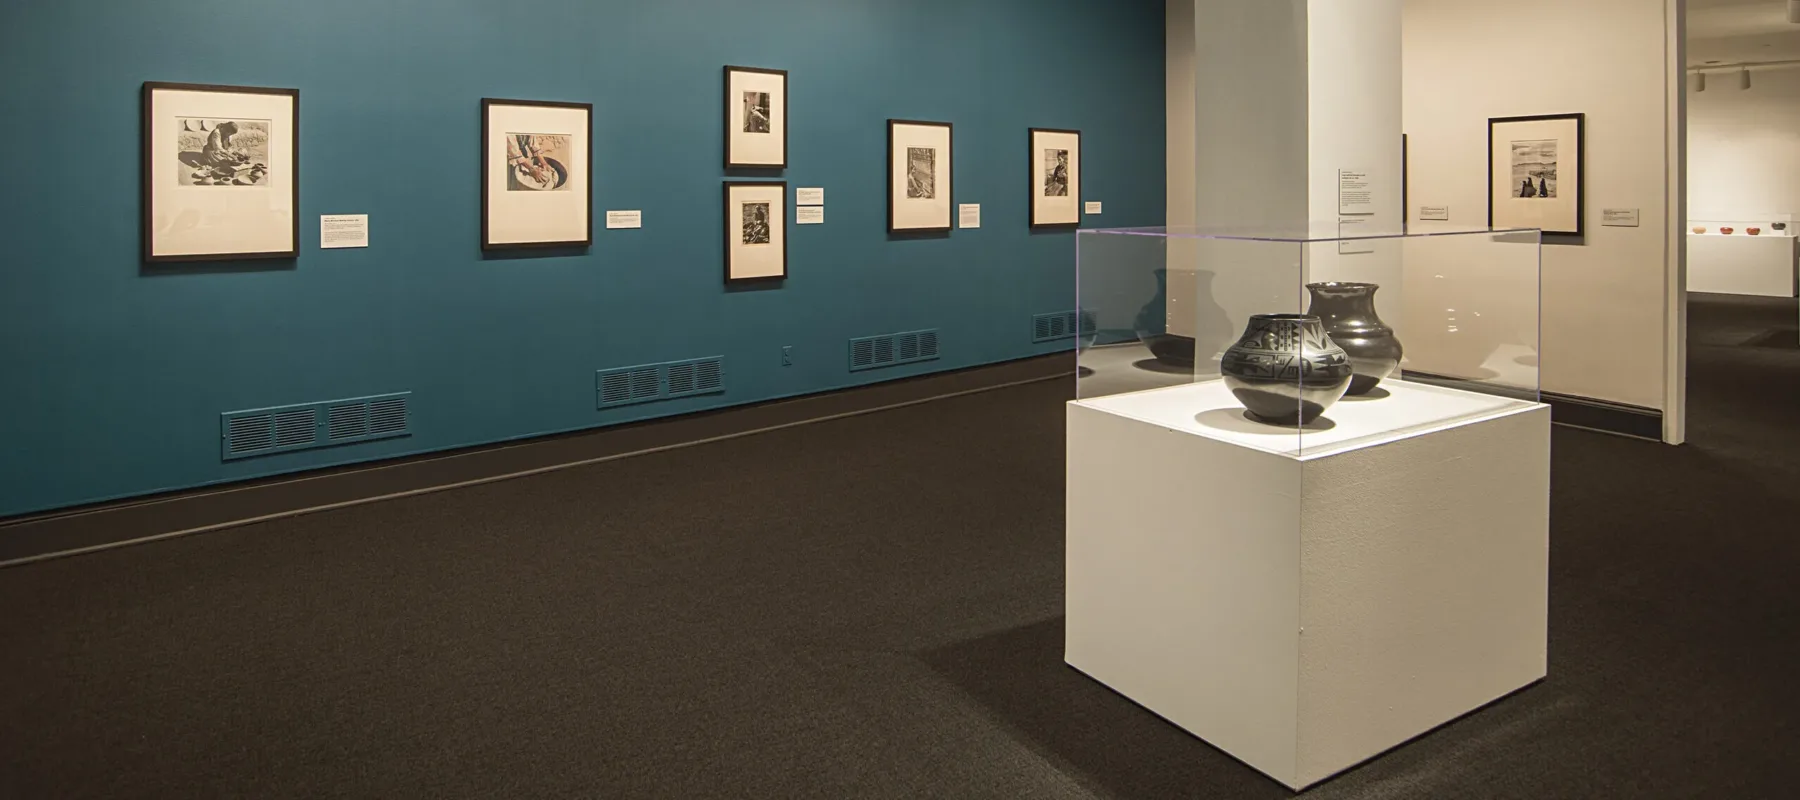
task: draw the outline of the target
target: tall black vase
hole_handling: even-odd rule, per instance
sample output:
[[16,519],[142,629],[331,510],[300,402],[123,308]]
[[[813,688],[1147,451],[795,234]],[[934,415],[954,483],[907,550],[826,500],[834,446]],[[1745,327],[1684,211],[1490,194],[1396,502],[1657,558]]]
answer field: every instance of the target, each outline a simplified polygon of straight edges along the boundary
[[1348,356],[1355,373],[1348,390],[1349,395],[1367,394],[1397,369],[1403,354],[1403,348],[1393,331],[1377,315],[1373,296],[1380,286],[1371,283],[1323,282],[1306,285],[1312,296],[1308,313],[1320,318],[1327,334]]
[[1225,384],[1253,418],[1269,424],[1295,425],[1313,422],[1343,396],[1354,374],[1348,355],[1328,337],[1318,316],[1295,314],[1253,315],[1239,341],[1225,352],[1220,364]]

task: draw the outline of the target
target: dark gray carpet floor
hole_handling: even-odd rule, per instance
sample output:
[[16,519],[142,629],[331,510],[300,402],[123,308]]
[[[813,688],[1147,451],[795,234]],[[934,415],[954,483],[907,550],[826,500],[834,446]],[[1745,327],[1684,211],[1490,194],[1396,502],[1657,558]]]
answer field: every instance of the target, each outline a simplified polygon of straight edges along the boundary
[[[1071,387],[1060,381],[1015,388],[568,471],[0,571],[0,798],[56,797],[1283,798],[1291,793],[1061,664],[1062,404]],[[1680,449],[1562,428],[1555,435],[1550,679],[1307,793],[1316,798],[1774,798],[1800,795],[1800,405],[1794,303],[1696,298],[1691,359],[1692,444]]]

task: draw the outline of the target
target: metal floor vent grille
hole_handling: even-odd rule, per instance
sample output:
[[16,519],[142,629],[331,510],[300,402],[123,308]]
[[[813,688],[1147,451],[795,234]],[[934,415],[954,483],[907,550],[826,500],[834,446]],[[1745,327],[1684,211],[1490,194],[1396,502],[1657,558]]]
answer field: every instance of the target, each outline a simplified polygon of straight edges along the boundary
[[933,329],[850,339],[849,369],[854,372],[864,370],[939,359],[939,338],[937,330]]
[[596,373],[597,408],[603,408],[724,392],[723,357],[706,358],[601,370]]
[[393,394],[221,413],[221,458],[228,460],[410,435],[409,418],[409,393]]
[[1092,313],[1079,313],[1075,311],[1065,311],[1033,315],[1032,320],[1032,342],[1037,343],[1049,342],[1076,336],[1078,332],[1083,335],[1093,334],[1098,327]]

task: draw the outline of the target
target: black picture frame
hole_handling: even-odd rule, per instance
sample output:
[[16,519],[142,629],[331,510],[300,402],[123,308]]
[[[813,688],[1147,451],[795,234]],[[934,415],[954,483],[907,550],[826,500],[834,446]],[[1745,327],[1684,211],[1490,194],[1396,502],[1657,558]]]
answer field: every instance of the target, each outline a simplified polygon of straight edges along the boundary
[[[1586,162],[1585,139],[1585,113],[1553,114],[1488,118],[1487,157],[1486,165],[1487,181],[1487,224],[1489,228],[1495,227],[1494,206],[1495,188],[1493,179],[1495,158],[1495,130],[1500,125],[1519,123],[1557,121],[1574,121],[1576,131],[1576,173],[1574,183],[1575,193],[1575,224],[1572,229],[1541,229],[1542,234],[1580,238],[1585,236],[1585,182]],[[1559,170],[1558,179],[1559,185],[1566,185]]]
[[[594,162],[593,107],[591,103],[493,98],[482,98],[478,161],[480,172],[480,238],[482,251],[553,248],[584,248],[593,246],[593,166]],[[495,105],[504,106],[576,109],[583,111],[585,116],[586,156],[584,165],[585,175],[585,234],[582,239],[574,240],[513,242],[492,242],[490,236],[490,177],[491,168],[489,143],[493,134],[491,110]]]
[[[727,181],[722,184],[723,188],[722,199],[723,275],[726,285],[733,286],[779,283],[787,278],[789,269],[789,201],[786,181]],[[732,266],[733,247],[737,244],[732,236],[733,190],[744,187],[778,188],[782,199],[780,208],[770,216],[780,218],[781,232],[781,272],[777,275],[762,275],[746,277],[734,277]]]
[[[784,69],[763,68],[734,65],[726,65],[723,69],[723,92],[726,105],[723,115],[723,160],[725,170],[754,169],[784,170],[788,168],[789,137],[788,121],[790,116],[791,98],[789,90],[789,72]],[[746,73],[776,75],[781,77],[781,107],[779,123],[782,145],[782,158],[780,163],[739,161],[734,157],[733,146],[734,133],[730,111],[732,78],[734,73]]]
[[[883,169],[887,176],[887,217],[888,233],[893,234],[945,233],[952,230],[955,213],[953,186],[955,149],[953,123],[947,122],[889,118],[887,122],[887,151]],[[946,167],[945,174],[946,178],[943,190],[947,205],[944,224],[940,226],[910,227],[896,227],[895,220],[896,207],[894,203],[895,191],[894,176],[895,154],[895,128],[902,125],[909,126],[940,127],[945,129],[951,163]]]
[[[1070,230],[1079,228],[1084,210],[1083,203],[1078,191],[1081,184],[1082,161],[1080,154],[1082,136],[1080,130],[1032,127],[1028,129],[1028,196],[1027,207],[1029,220],[1028,227],[1034,230]],[[1036,174],[1038,147],[1036,140],[1039,133],[1072,135],[1076,137],[1077,156],[1075,160],[1075,168],[1071,186],[1076,218],[1073,222],[1040,222],[1037,215],[1038,185]]]
[[[142,261],[151,264],[229,260],[296,259],[299,254],[301,207],[299,202],[300,128],[301,109],[299,89],[217,84],[204,84],[150,81],[143,84],[141,90],[140,239]],[[158,91],[204,92],[285,96],[291,99],[293,112],[291,157],[288,169],[291,197],[291,248],[286,250],[167,255],[155,255],[153,172],[154,161],[153,138],[155,95]]]

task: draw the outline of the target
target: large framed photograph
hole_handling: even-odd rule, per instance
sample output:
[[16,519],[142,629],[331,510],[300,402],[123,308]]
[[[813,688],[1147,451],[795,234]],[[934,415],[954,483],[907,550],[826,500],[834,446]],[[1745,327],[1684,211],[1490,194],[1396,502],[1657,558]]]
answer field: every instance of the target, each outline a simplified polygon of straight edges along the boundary
[[484,250],[544,247],[583,247],[591,245],[592,157],[592,105],[587,103],[511,100],[486,98],[482,101],[481,168],[481,245]]
[[888,124],[889,232],[946,232],[951,229],[952,199],[952,124],[948,123],[889,119]]
[[298,185],[298,89],[148,82],[142,86],[142,251],[146,263],[232,259],[295,258],[298,254],[299,222]]
[[732,66],[725,66],[724,71],[725,99],[725,147],[724,160],[726,169],[746,168],[786,169],[787,164],[788,118],[788,74],[785,70]]
[[1584,231],[1584,164],[1585,114],[1570,114],[1489,118],[1490,171],[1489,176],[1489,226],[1500,228],[1538,228],[1548,234],[1582,235]]
[[1081,164],[1080,132],[1075,130],[1030,128],[1031,189],[1029,226],[1033,228],[1078,227],[1081,216],[1080,171]]
[[724,207],[725,279],[728,284],[734,283],[783,280],[787,275],[786,182],[737,181],[724,183]]

